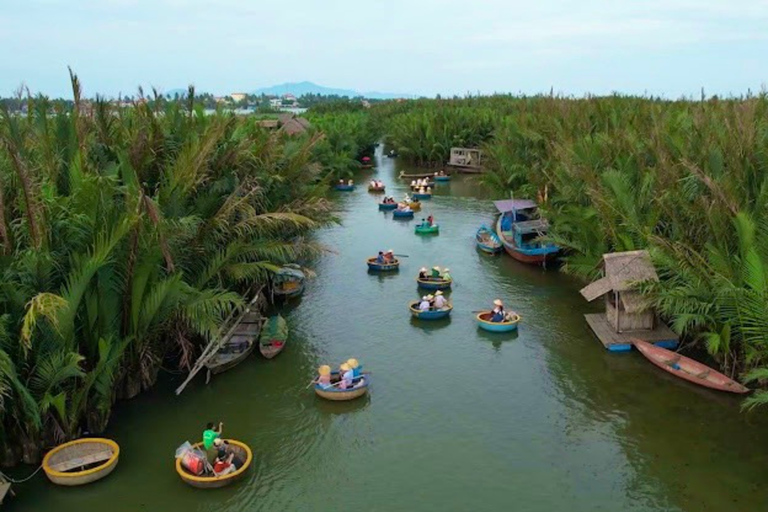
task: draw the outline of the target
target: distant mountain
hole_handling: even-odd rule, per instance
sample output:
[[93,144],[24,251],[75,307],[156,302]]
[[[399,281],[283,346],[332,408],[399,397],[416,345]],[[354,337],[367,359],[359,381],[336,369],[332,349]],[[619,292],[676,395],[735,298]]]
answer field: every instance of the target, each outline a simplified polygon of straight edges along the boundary
[[372,92],[362,92],[345,89],[340,89],[321,86],[311,82],[306,81],[295,83],[285,83],[255,90],[253,94],[261,94],[279,96],[290,93],[298,97],[305,94],[313,94],[330,96],[331,95],[355,97],[363,97],[371,99],[384,99],[407,98],[413,97],[412,95],[392,93]]

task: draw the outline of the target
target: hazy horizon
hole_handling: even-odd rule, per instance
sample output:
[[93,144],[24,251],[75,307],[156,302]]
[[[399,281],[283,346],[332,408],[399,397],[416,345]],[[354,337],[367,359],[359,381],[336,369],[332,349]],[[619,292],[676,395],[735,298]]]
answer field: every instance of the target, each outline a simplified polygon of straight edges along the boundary
[[247,92],[281,83],[309,81],[326,87],[424,96],[505,93],[519,94],[558,93],[563,95],[644,94],[670,98],[698,96],[703,88],[707,94],[736,95],[762,90],[768,81],[763,63],[768,47],[768,0],[723,2],[712,0],[652,0],[619,3],[602,0],[545,0],[535,3],[516,0],[477,0],[471,3],[457,0],[392,0],[386,4],[345,0],[330,0],[320,5],[307,0],[257,6],[234,0],[7,0],[0,16],[0,41],[15,51],[4,53],[0,76],[0,96],[8,96],[23,83],[34,93],[70,97],[67,65],[79,75],[86,95],[134,95],[139,85],[165,92],[194,84],[197,90],[217,94]]

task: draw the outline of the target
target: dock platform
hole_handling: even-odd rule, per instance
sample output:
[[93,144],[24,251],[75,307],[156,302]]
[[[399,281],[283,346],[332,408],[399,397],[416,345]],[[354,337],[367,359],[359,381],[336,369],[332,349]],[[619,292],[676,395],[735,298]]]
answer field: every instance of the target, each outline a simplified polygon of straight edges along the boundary
[[607,350],[614,352],[624,352],[632,350],[631,338],[637,338],[657,346],[668,349],[675,349],[679,342],[678,336],[669,327],[660,322],[654,330],[648,330],[626,331],[619,333],[615,332],[608,322],[604,313],[597,314],[586,314],[585,318],[590,327],[599,340]]

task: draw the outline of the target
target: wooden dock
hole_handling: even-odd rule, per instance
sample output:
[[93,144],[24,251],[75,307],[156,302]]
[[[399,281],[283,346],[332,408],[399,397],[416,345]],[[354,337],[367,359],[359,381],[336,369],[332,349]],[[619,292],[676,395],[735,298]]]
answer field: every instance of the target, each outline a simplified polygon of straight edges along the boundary
[[586,314],[585,318],[590,327],[604,347],[609,351],[622,352],[631,350],[632,347],[631,338],[637,338],[663,348],[674,349],[677,347],[679,340],[678,336],[668,327],[662,323],[658,323],[655,329],[651,330],[646,330],[626,331],[619,333],[615,332],[608,322],[605,313],[598,313],[596,314]]

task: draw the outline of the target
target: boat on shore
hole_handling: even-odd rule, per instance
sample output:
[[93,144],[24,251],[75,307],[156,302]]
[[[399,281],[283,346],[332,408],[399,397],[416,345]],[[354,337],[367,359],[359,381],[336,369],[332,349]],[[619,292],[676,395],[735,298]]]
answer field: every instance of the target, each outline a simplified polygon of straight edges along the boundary
[[[253,456],[251,448],[244,443],[231,439],[225,440],[229,449],[234,453],[236,458],[242,461],[242,465],[234,472],[224,475],[218,476],[212,475],[208,476],[202,475],[196,475],[188,471],[182,464],[182,457],[177,457],[175,466],[177,474],[186,483],[194,487],[203,489],[220,488],[231,484],[243,477],[252,464]],[[192,446],[193,449],[202,451],[202,443],[198,443]]]
[[431,290],[443,290],[450,289],[452,284],[452,279],[448,279],[428,277],[423,279],[417,277],[417,282],[419,287],[424,289]]
[[476,320],[479,328],[491,332],[508,332],[517,330],[521,317],[517,314],[513,314],[511,319],[500,322],[491,322],[490,320],[493,314],[493,311],[483,311],[476,315]]
[[253,350],[261,330],[262,318],[258,312],[247,310],[237,319],[235,324],[218,346],[216,352],[206,361],[205,365],[212,374],[218,374],[228,370],[239,364],[249,356]]
[[484,225],[483,225],[476,231],[476,244],[477,248],[486,253],[495,254],[502,250],[502,243],[497,234],[491,229]]
[[[327,400],[336,401],[346,401],[355,399],[364,395],[368,392],[368,388],[370,384],[370,377],[367,373],[361,376],[359,381],[354,384],[352,388],[342,389],[336,385],[329,387],[324,387],[315,382],[314,388],[316,395]],[[340,377],[338,372],[331,372],[331,381],[335,384],[339,382]]]
[[262,331],[259,341],[259,348],[261,355],[267,359],[272,359],[284,349],[286,344],[289,332],[288,326],[286,320],[279,314],[269,318]]
[[439,234],[439,224],[433,224],[431,225],[417,225],[414,230],[416,234],[421,234],[419,235],[428,234]]
[[545,219],[535,218],[537,206],[535,202],[527,199],[511,199],[493,202],[500,213],[496,226],[496,233],[502,244],[505,251],[513,258],[524,263],[539,265],[545,265],[547,261],[553,259],[560,250],[557,245],[541,240],[546,234],[549,226]]
[[419,302],[418,300],[409,303],[409,309],[413,317],[422,320],[436,320],[448,317],[452,311],[453,307],[451,303],[448,303],[447,307],[440,309],[432,309],[424,311],[418,309]]
[[394,271],[399,269],[400,260],[396,259],[391,263],[383,263],[377,262],[377,257],[372,257],[367,259],[367,264],[369,269],[376,271]]
[[115,469],[119,460],[120,448],[114,441],[102,438],[84,438],[62,444],[54,448],[45,455],[42,464],[42,468],[49,480],[55,484],[65,486],[76,486],[88,484],[106,477]]
[[742,394],[750,392],[748,388],[723,374],[705,365],[685,356],[657,346],[639,339],[632,339],[631,341],[641,354],[658,367],[669,373],[687,381],[709,388],[721,391]]
[[302,271],[300,266],[295,264],[286,264],[276,272],[273,278],[273,294],[279,298],[289,298],[301,295],[304,289],[306,277]]

